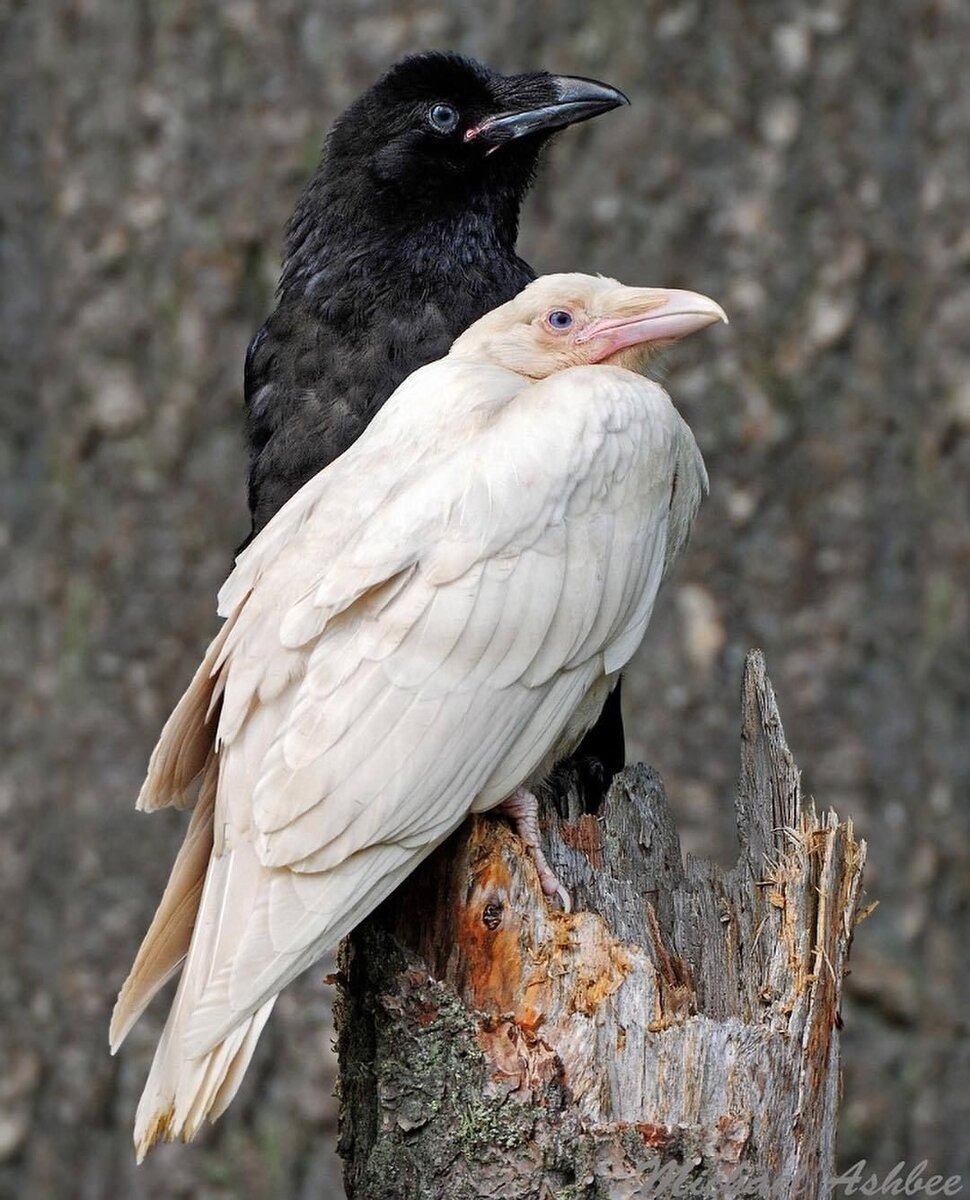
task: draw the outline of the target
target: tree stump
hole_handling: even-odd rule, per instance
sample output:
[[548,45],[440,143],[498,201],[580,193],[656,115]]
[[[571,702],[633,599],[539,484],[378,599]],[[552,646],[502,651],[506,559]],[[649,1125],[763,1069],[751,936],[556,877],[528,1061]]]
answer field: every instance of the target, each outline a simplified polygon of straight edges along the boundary
[[343,946],[338,976],[341,1136],[347,1194],[354,1200],[631,1200],[639,1196],[812,1198],[823,1195],[832,1170],[839,1091],[839,1002],[856,913],[866,848],[831,810],[819,818],[803,796],[760,652],[750,653],[742,688],[741,773],[737,801],[740,858],[728,873],[710,862],[684,859],[659,777],[648,766],[632,767],[617,778],[599,814],[581,813],[576,795],[543,804],[543,836],[548,858],[574,898],[572,915],[550,907],[519,841],[500,818],[473,817]]

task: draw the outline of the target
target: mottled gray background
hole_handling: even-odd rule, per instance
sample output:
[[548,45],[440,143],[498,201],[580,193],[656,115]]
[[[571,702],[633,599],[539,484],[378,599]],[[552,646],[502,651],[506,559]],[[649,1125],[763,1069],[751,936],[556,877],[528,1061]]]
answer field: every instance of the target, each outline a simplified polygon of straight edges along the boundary
[[152,741],[214,627],[213,594],[244,531],[241,370],[245,344],[271,304],[282,227],[332,117],[400,53],[429,46],[460,48],[510,71],[535,66],[602,77],[625,88],[634,106],[563,135],[525,213],[520,248],[538,268],[611,272],[630,282],[691,286],[721,299],[733,320],[674,354],[668,379],[706,454],[714,487],[686,560],[668,585],[627,690],[632,749],[662,770],[690,849],[730,859],[741,658],[748,645],[763,646],[808,789],[854,821],[870,845],[869,895],[882,903],[857,938],[846,1010],[842,1160],[866,1157],[884,1169],[902,1158],[970,1177],[967,931],[970,680],[968,479],[970,475],[970,9],[964,0],[721,0],[572,0],[432,6],[341,0],[9,0],[2,4],[0,263],[3,714],[0,977],[0,1193],[21,1197],[331,1197],[336,1184],[328,991],[318,970],[284,993],[239,1101],[198,1147],[165,1149],[134,1171],[129,1126],[162,1012],[155,1007],[116,1061],[106,1055],[108,1010],[158,896],[182,828],[178,815],[137,816],[131,807]]

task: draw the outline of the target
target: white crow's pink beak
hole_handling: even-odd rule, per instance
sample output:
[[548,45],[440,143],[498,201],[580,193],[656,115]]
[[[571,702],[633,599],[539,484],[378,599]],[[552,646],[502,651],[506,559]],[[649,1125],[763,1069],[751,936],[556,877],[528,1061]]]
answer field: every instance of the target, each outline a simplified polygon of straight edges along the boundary
[[[673,289],[631,289],[626,289],[630,298],[623,306],[629,315],[597,319],[576,337],[576,344],[597,341],[593,362],[599,362],[623,348],[642,344],[677,340],[717,322],[729,322],[722,307],[707,296],[689,291]],[[640,300],[640,312],[631,311],[638,306]]]

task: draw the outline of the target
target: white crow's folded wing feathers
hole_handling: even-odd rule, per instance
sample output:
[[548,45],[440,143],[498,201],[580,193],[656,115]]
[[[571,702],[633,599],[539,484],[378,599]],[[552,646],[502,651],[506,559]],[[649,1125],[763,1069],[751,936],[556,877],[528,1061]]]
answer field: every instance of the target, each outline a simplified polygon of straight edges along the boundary
[[[579,367],[531,386],[515,404],[462,412],[462,388],[452,386],[450,414],[456,436],[415,463],[406,485],[386,490],[378,477],[379,506],[354,512],[348,536],[338,481],[314,480],[280,515],[291,531],[273,557],[256,541],[222,592],[235,620],[222,652],[223,704],[218,733],[223,763],[215,821],[217,853],[237,853],[244,844],[248,868],[229,878],[219,906],[235,914],[232,936],[216,937],[209,978],[190,1025],[189,1050],[200,1054],[256,1009],[352,926],[459,823],[472,806],[499,803],[489,781],[535,773],[562,737],[571,715],[597,680],[621,667],[638,644],[664,569],[670,494],[684,426],[661,389],[620,369]],[[426,389],[442,366],[453,385],[457,368],[447,361],[416,374]],[[387,405],[387,455],[394,454],[395,410]],[[461,437],[461,422],[475,421],[476,437]],[[351,471],[353,450],[337,464]]]

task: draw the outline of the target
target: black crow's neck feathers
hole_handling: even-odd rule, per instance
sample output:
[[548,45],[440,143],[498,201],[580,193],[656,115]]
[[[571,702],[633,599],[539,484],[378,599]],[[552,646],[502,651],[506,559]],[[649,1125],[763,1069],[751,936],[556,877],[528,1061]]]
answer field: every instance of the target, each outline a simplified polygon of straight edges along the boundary
[[436,195],[434,203],[412,202],[389,187],[384,194],[359,169],[345,174],[331,173],[326,159],[301,196],[288,226],[279,289],[281,298],[309,300],[325,285],[331,288],[351,281],[360,300],[415,296],[443,288],[487,286],[497,273],[501,276],[513,262],[518,276],[520,264],[515,252],[522,192],[531,180],[531,171],[520,181],[493,181],[488,188],[455,187],[454,192]]

